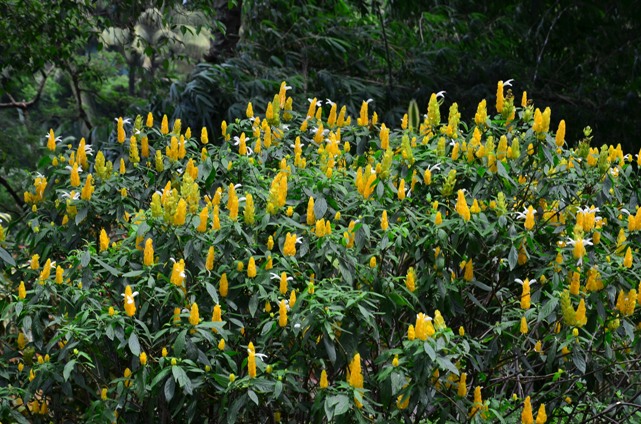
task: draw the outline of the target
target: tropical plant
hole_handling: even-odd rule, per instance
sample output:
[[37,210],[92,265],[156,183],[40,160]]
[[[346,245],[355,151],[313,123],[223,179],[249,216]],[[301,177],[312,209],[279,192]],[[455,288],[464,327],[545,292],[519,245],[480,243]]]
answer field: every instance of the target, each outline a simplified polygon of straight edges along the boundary
[[535,107],[525,94],[518,103],[505,84],[499,81],[496,99],[480,101],[474,119],[464,123],[454,103],[446,119],[437,95],[433,93],[423,119],[413,105],[399,127],[387,127],[364,101],[357,116],[334,103],[313,101],[296,108],[284,82],[264,111],[248,104],[244,113],[223,126],[215,144],[206,130],[194,130],[151,114],[131,122],[118,118],[113,141],[93,152],[84,142],[67,146],[50,133],[45,154],[25,200],[32,207],[27,216],[1,227],[0,315],[4,324],[0,339],[0,416],[3,421],[164,422],[449,422],[495,420],[528,423],[639,419],[639,373],[638,312],[640,269],[637,250],[641,220],[637,164],[617,146],[592,147],[589,128],[576,148],[567,148],[564,121],[552,125],[551,109]]

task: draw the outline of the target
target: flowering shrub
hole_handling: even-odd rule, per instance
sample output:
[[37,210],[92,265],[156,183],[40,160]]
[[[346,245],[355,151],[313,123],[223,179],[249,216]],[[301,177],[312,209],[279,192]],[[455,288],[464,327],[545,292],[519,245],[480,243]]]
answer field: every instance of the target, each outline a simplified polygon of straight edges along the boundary
[[22,222],[0,232],[2,267],[0,370],[0,419],[27,422],[71,421],[94,422],[182,421],[261,422],[365,422],[500,420],[544,423],[565,419],[631,419],[638,409],[639,333],[635,308],[640,296],[638,166],[614,146],[591,147],[589,128],[575,149],[566,148],[564,121],[552,132],[551,111],[535,108],[524,93],[519,107],[500,81],[494,110],[483,99],[472,122],[462,123],[455,103],[444,121],[438,96],[432,95],[424,120],[413,106],[399,129],[385,127],[364,101],[359,117],[351,118],[335,104],[311,101],[307,110],[295,111],[284,85],[261,117],[248,105],[245,118],[224,124],[215,144],[205,129],[196,133],[175,121],[171,130],[165,116],[157,127],[151,114],[131,122],[118,118],[114,142],[95,152],[81,140],[77,146],[62,145],[51,131],[40,171],[24,199],[32,208]]

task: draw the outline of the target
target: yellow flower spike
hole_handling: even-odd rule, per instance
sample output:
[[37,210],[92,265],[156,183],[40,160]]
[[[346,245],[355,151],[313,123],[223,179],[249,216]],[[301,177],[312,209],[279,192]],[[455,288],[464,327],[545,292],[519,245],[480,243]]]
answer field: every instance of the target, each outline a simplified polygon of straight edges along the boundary
[[49,278],[51,270],[51,260],[49,259],[48,258],[44,265],[39,277],[40,283],[43,284],[45,279],[46,280]]
[[405,180],[403,179],[401,179],[399,183],[397,195],[398,199],[402,201],[403,200],[404,200],[406,196],[405,187]]
[[375,268],[377,264],[377,261],[375,256],[372,256],[370,259],[369,264],[370,268]]
[[582,298],[580,301],[575,314],[575,324],[579,327],[581,327],[587,324],[586,309],[585,300]]
[[488,118],[487,111],[487,107],[486,100],[484,99],[479,102],[479,103],[477,107],[477,111],[475,115],[475,123],[477,126],[481,126],[485,125]]
[[[216,304],[214,307],[212,314],[212,322],[222,322],[222,310],[220,305]],[[212,328],[213,333],[218,333],[218,331],[216,328]]]
[[120,144],[124,143],[125,139],[125,137],[124,122],[122,117],[119,117],[117,121],[117,140]]
[[471,281],[474,279],[474,275],[473,264],[472,259],[470,259],[465,262],[464,271],[464,277],[463,277],[465,281]]
[[466,221],[470,221],[470,211],[466,200],[465,195],[463,190],[458,190],[458,194],[457,201],[455,208],[458,214]]
[[247,363],[248,371],[248,376],[251,378],[255,378],[257,373],[256,366],[255,354],[254,350],[250,349],[248,349],[248,359]]
[[465,330],[463,326],[460,326],[458,330],[458,332],[459,336],[463,337],[465,334]]
[[148,361],[147,355],[145,352],[141,352],[139,356],[139,360],[141,365],[144,366],[147,364],[147,359]]
[[228,283],[227,274],[225,273],[224,272],[221,276],[219,283],[219,293],[223,298],[227,296],[228,294]]
[[201,233],[202,233],[206,232],[207,228],[209,212],[208,206],[205,206],[201,211],[199,214],[199,224],[196,230]]
[[80,179],[79,174],[78,163],[73,163],[72,168],[70,176],[70,183],[72,187],[79,187],[80,185]]
[[194,302],[191,307],[190,312],[189,319],[189,323],[194,326],[198,325],[200,321],[199,313],[199,309],[197,303]]
[[148,158],[150,154],[149,149],[149,141],[147,136],[143,136],[141,140],[141,156],[144,158]]
[[185,200],[181,198],[178,202],[177,206],[176,211],[173,216],[172,221],[173,225],[177,226],[181,226],[185,224],[186,220],[187,204]]
[[160,133],[161,131],[161,134],[165,135],[169,133],[168,120],[167,115],[165,114],[162,119]]
[[249,118],[253,118],[254,116],[253,107],[251,102],[248,102],[246,110],[246,117]]
[[409,341],[413,341],[416,337],[415,333],[415,329],[413,325],[411,323],[408,328],[407,336]]
[[110,242],[109,238],[104,228],[102,228],[100,233],[99,240],[99,252],[102,252],[108,249]]
[[566,125],[564,120],[560,120],[559,124],[555,138],[555,142],[558,147],[562,147],[565,142]]
[[293,289],[290,294],[289,304],[290,308],[293,308],[295,306],[296,302],[296,293],[294,289]]
[[136,307],[134,298],[139,292],[132,293],[132,288],[128,285],[125,287],[125,291],[123,295],[124,299],[124,308],[127,316],[131,317],[135,315],[136,311]]
[[225,348],[225,346],[226,344],[224,339],[221,339],[217,346],[219,350],[223,351]]
[[296,234],[287,233],[284,245],[283,246],[283,255],[286,256],[295,256],[296,254],[296,246],[297,238]]
[[527,321],[524,315],[521,319],[520,324],[520,333],[523,334],[527,334],[529,331]]
[[462,372],[459,379],[457,391],[458,396],[462,397],[466,397],[467,395],[467,389],[466,382],[467,374],[464,372]]
[[520,303],[520,307],[525,310],[529,309],[531,305],[530,296],[530,281],[531,280],[527,279],[522,282],[522,291]]
[[416,290],[415,279],[416,281],[416,276],[415,271],[413,267],[410,267],[408,270],[405,281],[406,288],[411,292],[413,292]]
[[571,272],[570,286],[569,287],[570,294],[574,295],[578,295],[579,294],[580,286],[580,274],[577,272]]
[[496,102],[496,109],[498,113],[502,113],[504,108],[504,100],[505,102],[504,93],[504,83],[503,81],[499,81],[497,85]]
[[183,283],[186,277],[185,270],[185,266],[184,259],[180,259],[180,261],[172,263],[173,265],[170,279],[171,283],[179,287],[183,287]]
[[149,128],[153,127],[154,119],[152,112],[148,112],[148,114],[146,118],[146,126]]
[[381,144],[381,149],[386,151],[389,147],[389,134],[390,132],[389,127],[388,129],[384,123],[381,126],[381,127],[379,135]]
[[48,136],[47,147],[47,149],[53,152],[56,150],[56,140],[55,135],[53,129],[50,129]]
[[255,257],[251,256],[248,262],[247,271],[247,276],[250,278],[255,278],[257,274],[257,272],[254,258]]
[[22,300],[26,298],[26,290],[25,286],[24,281],[21,281],[18,290],[18,297],[21,301]]
[[435,225],[439,225],[442,224],[443,218],[442,220],[442,215],[440,211],[438,211],[435,216],[434,221]]
[[541,340],[537,340],[534,347],[534,351],[538,353],[542,353],[542,344]]
[[524,424],[533,424],[534,422],[531,403],[530,398],[530,396],[527,396],[524,402],[524,404],[521,416],[521,423]]
[[545,404],[542,403],[539,408],[537,414],[536,420],[535,423],[538,424],[545,424],[547,420],[547,417],[545,408]]
[[329,385],[328,380],[327,373],[325,369],[324,368],[321,372],[320,380],[319,385],[320,389],[327,389]]
[[357,122],[358,126],[368,126],[369,124],[368,108],[368,104],[370,100],[366,101],[363,101],[361,105],[360,113],[359,114],[359,118],[357,118]]
[[151,238],[147,238],[145,242],[144,253],[143,257],[144,259],[143,264],[146,266],[153,266],[154,264],[154,253],[153,242]]
[[630,247],[628,247],[625,254],[623,264],[624,267],[629,268],[632,266],[633,259],[632,252]]
[[315,206],[314,198],[310,196],[307,207],[306,221],[307,225],[314,225],[316,221],[316,219],[314,211],[314,204]]
[[278,322],[280,327],[283,328],[287,325],[288,318],[287,315],[287,307],[284,299],[279,302],[279,317]]
[[63,273],[64,271],[62,267],[61,266],[57,266],[56,268],[56,272],[55,281],[57,284],[62,284],[63,280]]
[[213,246],[210,246],[208,250],[207,256],[206,258],[205,267],[207,271],[211,271],[213,268],[215,257],[215,251]]
[[477,199],[475,198],[471,207],[470,208],[470,212],[474,214],[477,214],[481,212],[481,209]]

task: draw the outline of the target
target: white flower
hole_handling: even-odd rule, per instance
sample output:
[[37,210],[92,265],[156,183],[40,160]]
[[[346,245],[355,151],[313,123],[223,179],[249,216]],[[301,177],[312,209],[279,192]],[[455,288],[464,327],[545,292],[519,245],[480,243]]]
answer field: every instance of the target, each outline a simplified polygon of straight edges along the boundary
[[573,246],[577,243],[582,243],[584,247],[585,246],[587,245],[591,246],[593,245],[592,241],[589,239],[573,239],[570,237],[568,237],[567,243]]
[[[82,168],[79,164],[77,167],[77,170],[79,174],[83,172]],[[67,169],[71,171],[73,170],[73,169],[71,165],[67,165],[66,168]]]
[[504,87],[507,86],[512,86],[512,81],[514,81],[514,79],[510,79],[508,80],[503,83]]
[[133,298],[137,296],[139,293],[138,291],[134,291],[131,296],[126,296],[123,292],[121,295],[122,297],[126,297],[126,301],[128,304],[132,304],[134,303],[134,299]]
[[[271,279],[279,279],[282,277],[279,275],[274,273],[270,273],[271,275]],[[293,277],[290,276],[286,278],[288,281],[293,280]]]
[[[123,118],[123,124],[131,124],[131,119],[129,118]],[[118,119],[120,118],[114,118],[114,121],[118,122]]]
[[300,323],[296,323],[294,326],[295,329],[299,329],[301,328],[301,324]]
[[440,170],[440,167],[441,163],[438,163],[428,168],[430,172],[433,172],[435,170]]
[[60,198],[72,198],[72,199],[72,200],[76,200],[80,198],[80,192],[74,193],[73,199],[71,195],[69,192],[63,191]]
[[438,97],[444,98],[444,95],[447,93],[445,92],[447,91],[443,90],[436,93],[436,98],[440,98]]
[[336,103],[330,100],[331,99],[326,99],[326,103],[332,106],[334,106]]
[[[316,106],[319,107],[322,105],[322,101],[318,100],[317,99]],[[308,100],[311,104],[312,103],[314,99],[310,98],[308,98]]]
[[[517,212],[517,214],[516,218],[519,219],[526,219],[529,209],[525,207],[523,212]],[[531,213],[536,214],[537,212],[534,208]]]
[[[522,285],[524,284],[524,281],[520,279],[516,278],[518,279],[515,279],[515,283],[516,282]],[[530,279],[529,282],[531,284],[536,283],[537,280],[535,279]]]
[[93,147],[92,149],[91,145],[85,145],[84,149],[85,153],[85,154],[89,155],[93,155]]
[[[62,141],[62,137],[60,136],[57,137],[56,136],[54,140],[57,144],[57,142],[61,142]],[[48,133],[44,136],[48,139],[50,135],[49,133]]]

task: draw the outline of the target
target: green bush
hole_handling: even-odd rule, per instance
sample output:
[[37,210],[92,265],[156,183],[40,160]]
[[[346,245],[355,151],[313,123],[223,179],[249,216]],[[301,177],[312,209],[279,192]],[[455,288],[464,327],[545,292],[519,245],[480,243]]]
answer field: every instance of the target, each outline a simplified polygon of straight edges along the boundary
[[223,125],[222,138],[208,143],[207,133],[181,128],[180,121],[153,126],[153,117],[117,122],[114,140],[95,152],[81,141],[77,146],[57,144],[52,131],[32,189],[24,195],[32,211],[2,230],[0,419],[25,422],[442,422],[500,420],[508,422],[561,421],[639,418],[639,349],[636,307],[641,266],[637,258],[641,215],[637,164],[615,147],[591,148],[589,128],[575,150],[565,148],[563,121],[553,134],[549,109],[542,112],[524,98],[518,107],[500,82],[494,116],[482,101],[472,122],[463,123],[454,103],[445,123],[435,94],[423,119],[412,106],[401,128],[388,129],[363,105],[359,117],[346,117],[336,105],[290,107],[284,84],[260,119],[249,106],[245,117]]

